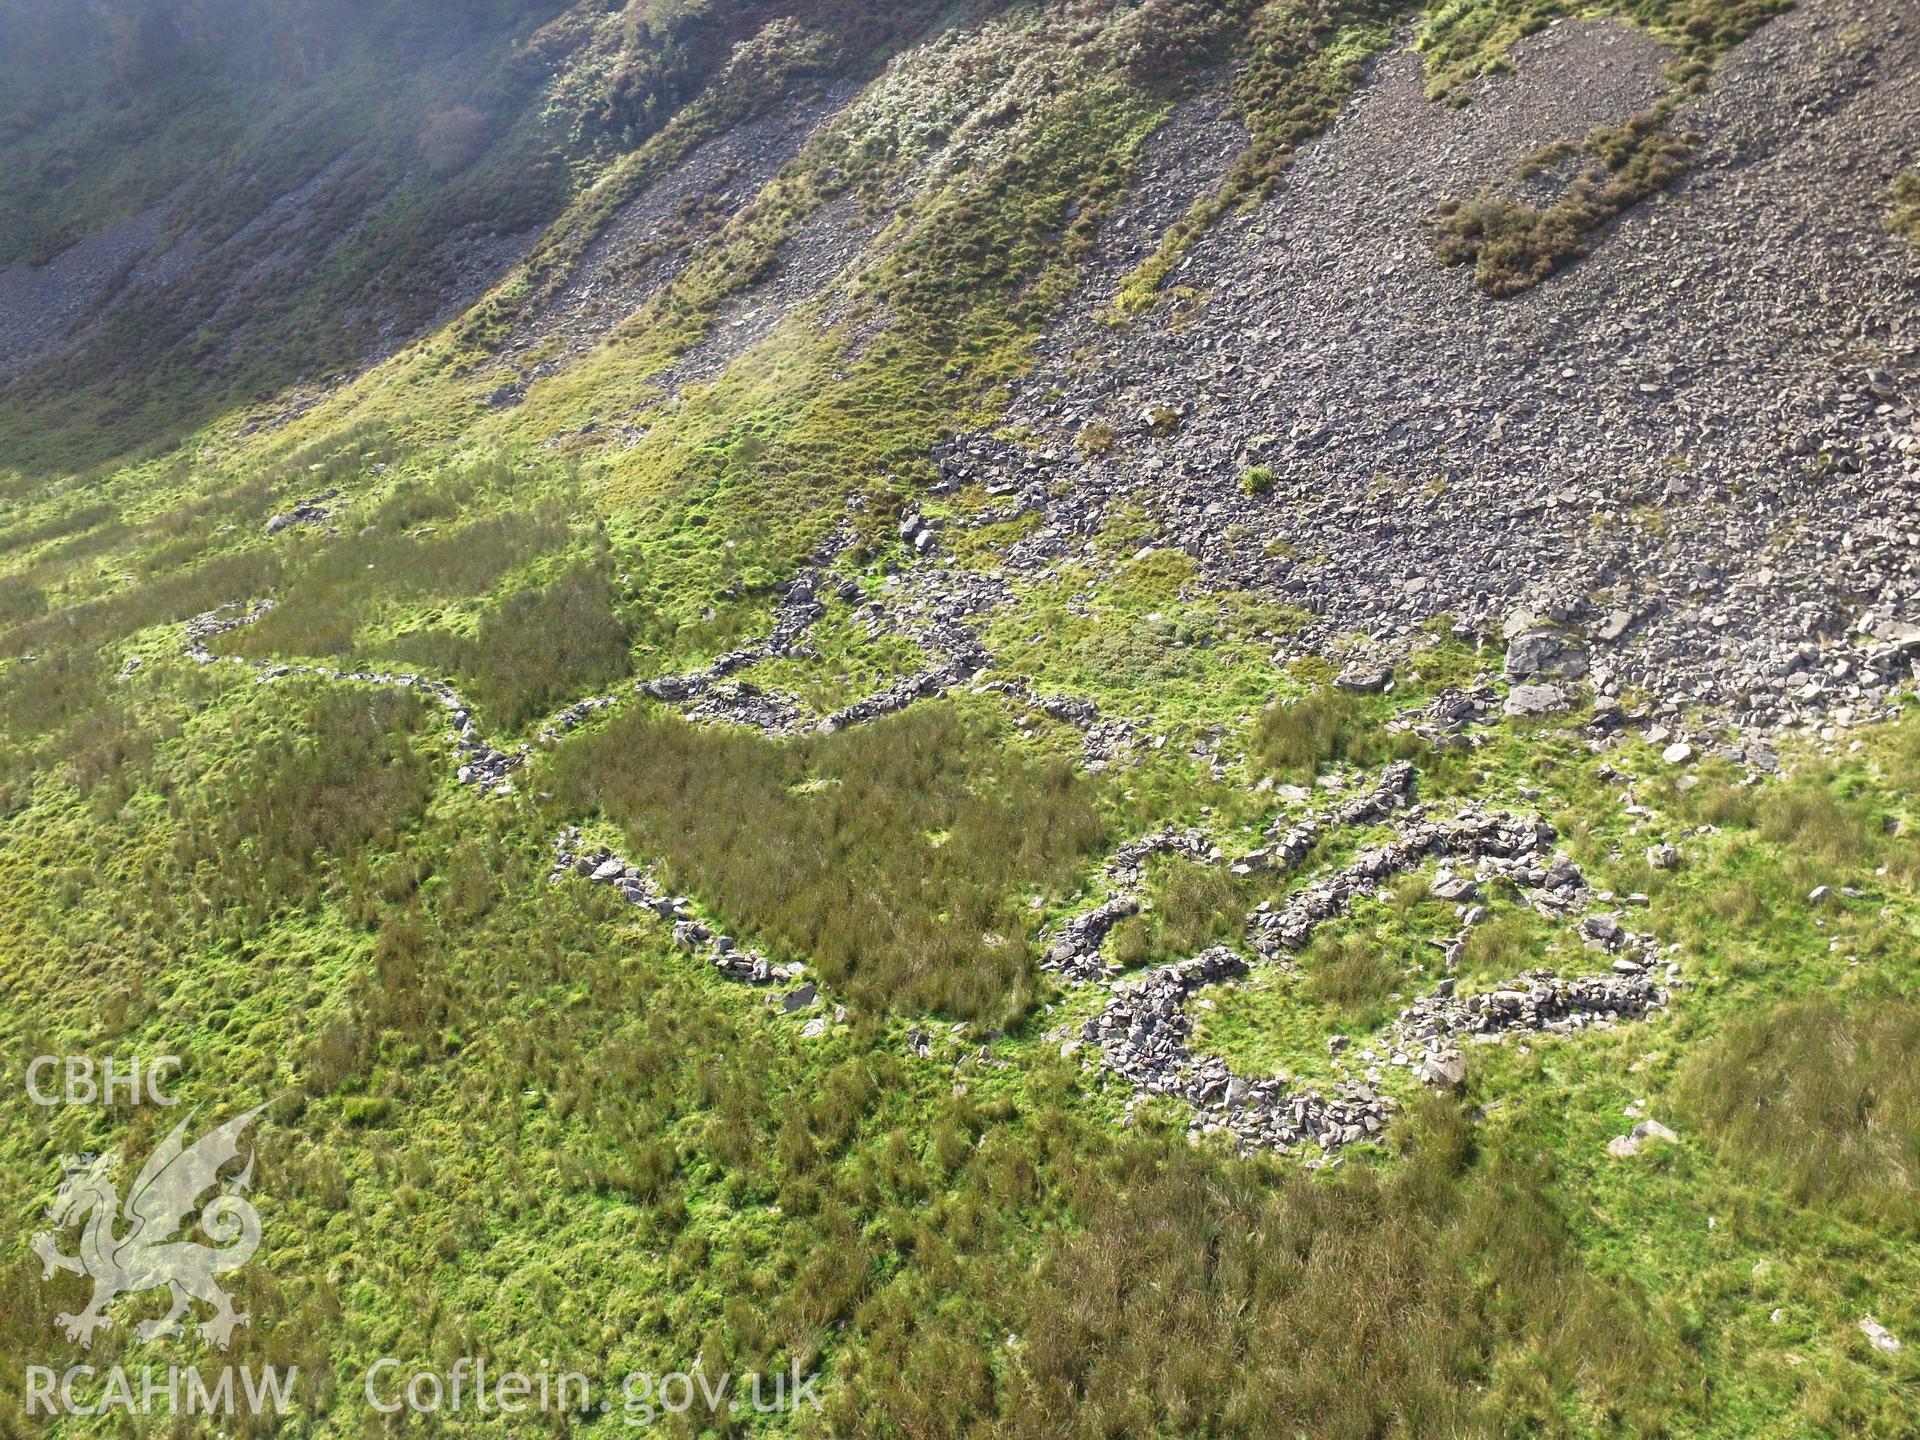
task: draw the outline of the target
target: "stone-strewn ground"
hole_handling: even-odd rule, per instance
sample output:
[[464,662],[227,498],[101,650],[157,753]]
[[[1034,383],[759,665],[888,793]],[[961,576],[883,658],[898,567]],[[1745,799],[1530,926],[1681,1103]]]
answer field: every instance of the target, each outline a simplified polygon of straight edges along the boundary
[[[1543,144],[1624,119],[1662,94],[1665,53],[1643,34],[1610,24],[1563,23],[1515,48],[1516,75],[1491,78],[1461,111],[1425,100],[1418,55],[1385,56],[1329,135],[1309,146],[1266,204],[1217,226],[1170,281],[1198,295],[1114,330],[1086,306],[1072,306],[1007,416],[1039,437],[1023,449],[980,434],[942,456],[950,477],[1019,490],[1049,522],[1008,554],[1010,571],[1033,573],[1095,531],[1116,500],[1136,501],[1219,582],[1261,589],[1323,617],[1298,643],[1312,649],[1359,630],[1387,640],[1442,612],[1497,642],[1546,629],[1563,645],[1529,641],[1517,677],[1590,674],[1602,694],[1645,685],[1672,708],[1702,701],[1757,726],[1840,709],[1869,714],[1890,685],[1907,680],[1920,608],[1920,426],[1920,262],[1883,227],[1887,181],[1914,160],[1912,115],[1920,112],[1920,31],[1904,5],[1881,0],[1811,0],[1734,51],[1679,123],[1702,136],[1695,170],[1671,193],[1637,208],[1603,235],[1593,254],[1523,296],[1496,302],[1432,259],[1427,219],[1436,203],[1510,178],[1516,161]],[[1072,442],[1093,421],[1119,432],[1110,454],[1084,457]],[[1254,464],[1273,470],[1271,491],[1249,496],[1240,478]],[[1118,281],[1119,253],[1090,289]]]
[[882,229],[882,223],[862,217],[857,198],[848,193],[820,207],[781,242],[769,272],[724,305],[702,338],[654,380],[668,391],[714,378],[738,357],[771,334],[780,323],[803,305],[823,297],[856,267]]
[[502,366],[518,368],[518,379],[503,385],[495,403],[516,401],[527,380],[554,372],[598,343],[683,271],[698,244],[749,203],[801,149],[808,139],[852,99],[856,87],[841,83],[816,99],[785,106],[712,137],[632,199],[590,243],[558,292],[520,327],[503,351]]
[[19,263],[0,271],[0,375],[22,366],[57,346],[79,327],[133,270],[152,255],[165,227],[167,206],[161,204],[75,244],[42,266]]

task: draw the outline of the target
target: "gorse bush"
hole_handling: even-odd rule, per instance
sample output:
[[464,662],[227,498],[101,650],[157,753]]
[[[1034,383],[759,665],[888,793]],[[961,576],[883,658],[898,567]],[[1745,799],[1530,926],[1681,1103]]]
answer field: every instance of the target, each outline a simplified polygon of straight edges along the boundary
[[1731,1156],[1785,1184],[1796,1203],[1828,1205],[1871,1223],[1892,1224],[1911,1236],[1920,1232],[1920,1006],[1907,997],[1857,995],[1844,1000],[1823,996],[1786,1001],[1739,1021],[1688,1059],[1679,1082],[1683,1105],[1712,1140]]
[[555,764],[554,792],[574,810],[597,810],[625,827],[635,858],[663,860],[668,878],[780,957],[809,960],[828,983],[864,1006],[997,1022],[1023,1012],[1032,994],[1031,893],[1062,887],[1105,838],[1087,780],[1064,764],[1029,760],[963,721],[949,704],[930,704],[839,734],[776,745],[751,732],[699,729],[657,713],[633,709],[563,751]]

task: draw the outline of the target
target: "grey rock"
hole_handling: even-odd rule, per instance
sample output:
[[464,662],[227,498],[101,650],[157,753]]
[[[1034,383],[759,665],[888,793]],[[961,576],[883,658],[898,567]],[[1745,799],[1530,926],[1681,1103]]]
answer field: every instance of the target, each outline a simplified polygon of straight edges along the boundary
[[1336,677],[1334,682],[1339,688],[1358,693],[1377,693],[1385,690],[1392,684],[1393,670],[1389,664],[1375,660],[1357,660],[1347,665]]
[[1535,717],[1568,709],[1568,699],[1559,687],[1548,684],[1520,684],[1512,687],[1503,706],[1504,713],[1512,717]]
[[1453,1089],[1464,1083],[1467,1070],[1466,1058],[1462,1052],[1456,1049],[1450,1049],[1429,1055],[1422,1061],[1417,1073],[1420,1080],[1424,1083],[1438,1088]]
[[1505,666],[1507,674],[1514,677],[1551,676],[1570,679],[1579,678],[1587,674],[1589,667],[1588,653],[1578,646],[1568,633],[1555,629],[1535,629],[1522,632],[1511,639],[1507,648]]

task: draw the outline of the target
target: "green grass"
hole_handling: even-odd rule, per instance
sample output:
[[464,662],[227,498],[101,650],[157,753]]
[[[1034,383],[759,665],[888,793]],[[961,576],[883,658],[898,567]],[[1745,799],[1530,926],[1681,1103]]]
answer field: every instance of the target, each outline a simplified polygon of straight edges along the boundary
[[[569,217],[522,276],[460,325],[273,427],[269,360],[80,374],[90,395],[13,392],[0,487],[0,1054],[181,1055],[180,1099],[209,1118],[266,1100],[255,1180],[267,1242],[236,1288],[254,1318],[228,1360],[301,1365],[303,1403],[278,1434],[386,1434],[358,1391],[372,1356],[428,1367],[477,1351],[495,1368],[551,1358],[604,1379],[635,1369],[822,1370],[826,1416],[712,1425],[722,1435],[1901,1436],[1914,1431],[1920,1266],[1912,1241],[1920,721],[1858,729],[1858,750],[1788,745],[1789,776],[1756,784],[1709,758],[1690,789],[1641,741],[1593,751],[1576,712],[1435,751],[1383,726],[1485,663],[1446,640],[1419,649],[1384,696],[1338,691],[1334,661],[1275,667],[1298,614],[1207,587],[1124,510],[1076,563],[1024,586],[986,628],[998,678],[1089,697],[1140,727],[1137,751],[1099,778],[1077,769],[1081,735],[1000,694],[961,694],[846,733],[779,743],[628,699],[534,759],[503,798],[459,787],[439,708],[398,693],[184,662],[178,623],[213,604],[273,595],[277,608],[220,644],[247,657],[446,671],[477,704],[487,733],[520,730],[568,699],[701,661],[765,630],[776,588],[843,517],[856,541],[835,567],[878,594],[940,437],[994,421],[1152,128],[1201,68],[1237,56],[1257,152],[1223,206],[1255,193],[1337,107],[1402,6],[1152,4],[1074,19],[1010,10],[897,74],[860,129],[830,126],[609,344],[495,412],[487,348],[657,168],[821,64],[878,68],[901,40],[890,27],[851,60],[861,9],[809,9],[680,123],[671,96],[719,68],[759,8],[652,7],[680,53],[638,35],[639,11],[561,8],[519,61],[543,78],[541,135],[570,137]],[[1681,967],[1668,1009],[1615,1030],[1472,1047],[1463,1095],[1427,1098],[1401,1066],[1381,1081],[1410,1113],[1326,1171],[1188,1140],[1183,1106],[1146,1103],[1059,1051],[1101,997],[1035,973],[1036,940],[1084,902],[1112,844],[1168,823],[1206,826],[1229,854],[1300,810],[1260,782],[1306,783],[1406,756],[1433,814],[1473,801],[1543,815],[1574,859]],[[1456,915],[1419,872],[1327,924],[1295,961],[1194,997],[1195,1049],[1320,1086],[1364,1075],[1375,1028],[1437,979]],[[912,177],[986,95],[1004,107],[891,223],[889,252],[834,330],[793,324],[670,407],[649,381],[824,198]],[[132,1347],[124,1323],[83,1354],[51,1327],[81,1282],[42,1279],[26,1248],[69,1152],[102,1151],[137,1165],[177,1112],[36,1107],[8,1083],[0,1111],[0,1390],[20,1387],[23,1366],[204,1361],[193,1347]],[[827,1005],[796,1017],[674,947],[667,927],[600,886],[545,882],[555,830],[572,822],[658,872],[712,923],[821,979]],[[1233,878],[1220,867],[1160,859],[1108,954],[1139,967],[1242,941],[1246,911],[1347,861],[1382,829],[1329,837],[1298,876]],[[835,595],[812,645],[748,675],[827,709],[926,662]],[[1457,971],[1469,991],[1539,964],[1579,974],[1606,962],[1496,886]],[[1430,78],[1453,89],[1560,6],[1483,0],[1427,12]],[[261,334],[307,326],[413,240],[385,230],[361,257],[297,282]],[[1610,5],[1703,57],[1770,6]],[[398,217],[434,236],[445,191],[498,180],[439,151]],[[335,527],[262,534],[267,515],[337,485]],[[959,566],[997,563],[959,522],[990,497],[937,497]],[[1605,1149],[1642,1114],[1674,1125],[1682,1140],[1623,1162]],[[140,192],[106,181],[45,216],[95,223]],[[629,1434],[618,1415],[532,1418],[525,1434]],[[332,127],[279,156],[269,191],[340,136]],[[1908,1342],[1897,1357],[1872,1350],[1856,1326],[1870,1312]],[[1207,201],[1162,251],[1170,266],[1216,212]],[[1659,840],[1682,852],[1673,871],[1643,860]],[[336,106],[365,97],[356,63]]]
[[819,739],[775,745],[753,733],[708,731],[637,708],[622,713],[557,758],[552,785],[571,810],[600,813],[622,826],[634,855],[664,860],[668,876],[781,958],[807,959],[828,983],[867,1008],[938,1012],[991,1025],[1019,1017],[1032,1002],[1034,956],[1025,896],[1055,894],[1106,837],[1086,781],[1056,762],[1042,762],[996,747],[992,735],[948,705],[926,704],[880,722]]
[[1889,192],[1888,230],[1920,245],[1920,171],[1907,171],[1896,178]]
[[1192,584],[1196,569],[1191,557],[1171,548],[1139,552],[1141,536],[1124,517],[1111,525],[1095,561],[1062,566],[1053,577],[1021,591],[1012,607],[995,614],[985,633],[988,644],[1009,665],[1034,676],[1043,686],[1122,705],[1127,714],[1188,722],[1236,723],[1275,691],[1277,679],[1266,648],[1299,625],[1299,613],[1252,596],[1203,594]]

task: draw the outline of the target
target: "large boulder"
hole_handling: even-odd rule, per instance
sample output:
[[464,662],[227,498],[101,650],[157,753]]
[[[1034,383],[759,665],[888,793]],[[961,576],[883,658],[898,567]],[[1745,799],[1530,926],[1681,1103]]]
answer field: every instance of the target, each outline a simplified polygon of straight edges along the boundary
[[1513,687],[1503,706],[1505,715],[1517,717],[1533,717],[1568,709],[1567,697],[1557,686],[1546,684],[1520,684]]
[[1431,1086],[1451,1090],[1463,1084],[1466,1076],[1467,1066],[1464,1054],[1456,1049],[1449,1049],[1443,1052],[1428,1055],[1419,1067],[1418,1075],[1421,1081]]
[[1521,631],[1509,639],[1505,665],[1507,675],[1516,678],[1550,676],[1572,679],[1586,675],[1589,667],[1587,652],[1569,632],[1553,628],[1542,627]]

